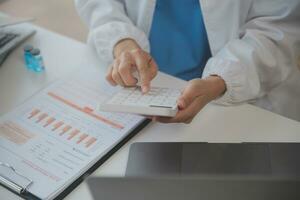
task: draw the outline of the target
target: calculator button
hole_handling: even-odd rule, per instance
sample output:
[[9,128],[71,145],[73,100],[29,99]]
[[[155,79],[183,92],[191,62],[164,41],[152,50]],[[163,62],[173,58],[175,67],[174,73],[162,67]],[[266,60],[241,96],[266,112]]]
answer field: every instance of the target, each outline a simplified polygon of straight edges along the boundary
[[140,87],[134,87],[130,88],[124,88],[122,89],[110,99],[106,102],[112,106],[117,105],[123,105],[126,111],[126,106],[131,106],[131,110],[132,112],[132,107],[136,107],[140,114],[144,106],[145,107],[152,107],[161,108],[172,109],[176,107],[178,97],[181,95],[181,91],[176,89],[153,87],[150,90],[147,94],[143,94]]

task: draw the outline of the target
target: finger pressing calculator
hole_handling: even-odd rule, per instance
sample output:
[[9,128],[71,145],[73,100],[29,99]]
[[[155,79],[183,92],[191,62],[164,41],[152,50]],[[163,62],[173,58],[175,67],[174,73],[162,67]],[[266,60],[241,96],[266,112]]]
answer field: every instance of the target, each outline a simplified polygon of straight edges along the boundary
[[123,88],[111,98],[99,105],[99,110],[107,112],[119,112],[139,114],[143,115],[171,117],[175,116],[178,110],[177,105],[177,99],[181,96],[181,91],[178,89],[165,88],[155,87],[151,87],[149,93],[143,94],[140,86],[136,86],[138,87]]

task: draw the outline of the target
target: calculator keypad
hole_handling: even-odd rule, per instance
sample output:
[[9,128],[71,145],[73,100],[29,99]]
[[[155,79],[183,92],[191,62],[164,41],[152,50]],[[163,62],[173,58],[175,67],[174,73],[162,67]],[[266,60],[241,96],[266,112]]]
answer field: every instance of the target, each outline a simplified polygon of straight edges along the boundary
[[172,107],[170,108],[176,107],[177,103],[177,100],[181,94],[180,90],[167,88],[152,87],[148,93],[144,94],[141,92],[141,88],[139,87],[133,87],[131,88],[124,88],[119,92],[110,100],[106,103],[112,104],[125,105],[139,106],[160,107]]

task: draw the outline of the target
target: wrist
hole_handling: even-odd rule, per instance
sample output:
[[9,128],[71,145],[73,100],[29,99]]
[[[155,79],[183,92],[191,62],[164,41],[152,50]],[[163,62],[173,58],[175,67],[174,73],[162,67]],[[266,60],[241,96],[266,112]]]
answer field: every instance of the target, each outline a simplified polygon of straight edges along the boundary
[[139,45],[132,39],[128,38],[126,39],[120,40],[114,47],[113,53],[115,58],[119,57],[123,52],[130,51],[137,49],[140,49]]
[[205,78],[205,79],[208,83],[210,85],[209,98],[210,100],[214,100],[219,97],[226,92],[226,84],[224,80],[219,76],[215,75],[212,75]]

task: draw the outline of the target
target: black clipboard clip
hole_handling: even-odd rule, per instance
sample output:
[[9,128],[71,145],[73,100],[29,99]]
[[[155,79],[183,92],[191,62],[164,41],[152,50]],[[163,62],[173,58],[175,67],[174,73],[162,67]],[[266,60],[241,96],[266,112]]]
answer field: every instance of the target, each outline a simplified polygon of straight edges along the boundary
[[0,184],[1,184],[14,192],[20,195],[21,195],[27,192],[28,187],[33,184],[33,181],[30,179],[26,177],[19,172],[12,166],[11,165],[6,163],[0,162]]

